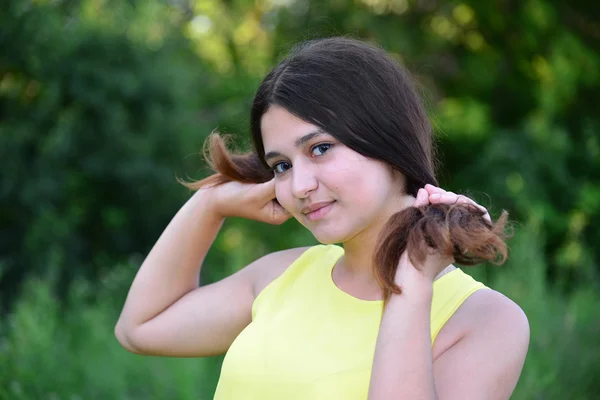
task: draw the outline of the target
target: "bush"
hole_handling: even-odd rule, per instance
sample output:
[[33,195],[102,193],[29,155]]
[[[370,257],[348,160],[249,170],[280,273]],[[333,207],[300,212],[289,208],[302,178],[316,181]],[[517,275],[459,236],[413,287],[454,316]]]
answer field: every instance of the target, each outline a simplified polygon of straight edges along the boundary
[[[31,279],[4,328],[0,364],[0,398],[16,400],[55,399],[141,400],[146,399],[211,399],[217,379],[221,358],[193,359],[177,359],[139,356],[129,353],[119,345],[114,335],[114,327],[121,304],[117,304],[113,291],[108,289],[97,295],[97,301],[90,305],[86,300],[89,286],[81,280],[70,287],[70,308],[64,310],[47,282]],[[127,268],[128,274],[120,274],[129,284],[134,268]]]
[[[145,252],[160,233],[187,192],[175,182],[176,173],[186,156],[197,151],[210,129],[197,121],[198,97],[191,87],[201,87],[203,80],[210,81],[207,71],[176,26],[164,25],[159,43],[147,43],[144,36],[130,32],[144,24],[136,19],[137,7],[119,18],[131,17],[129,31],[117,26],[88,21],[84,12],[76,8],[65,10],[50,4],[26,7],[22,1],[11,1],[0,12],[0,45],[4,50],[0,64],[0,157],[3,172],[0,183],[0,303],[7,309],[8,303],[17,297],[20,283],[27,276],[43,276],[57,283],[57,293],[64,293],[75,277],[96,280],[102,270],[139,252]],[[81,7],[90,6],[92,2],[82,2]],[[116,9],[115,14],[128,9]]]

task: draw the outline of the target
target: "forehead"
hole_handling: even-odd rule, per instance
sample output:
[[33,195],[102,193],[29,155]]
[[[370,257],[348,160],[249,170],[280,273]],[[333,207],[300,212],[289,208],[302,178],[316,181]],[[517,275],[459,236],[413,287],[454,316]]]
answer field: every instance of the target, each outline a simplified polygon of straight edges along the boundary
[[273,105],[268,110],[261,118],[261,131],[263,143],[266,152],[271,150],[278,149],[285,147],[292,146],[297,139],[305,135],[319,130],[318,126],[307,122],[292,114],[284,108],[279,106]]

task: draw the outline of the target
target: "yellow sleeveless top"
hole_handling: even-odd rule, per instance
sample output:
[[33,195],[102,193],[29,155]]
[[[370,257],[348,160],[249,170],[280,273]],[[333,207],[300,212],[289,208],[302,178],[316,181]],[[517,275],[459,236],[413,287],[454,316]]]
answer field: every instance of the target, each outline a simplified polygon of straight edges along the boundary
[[[233,342],[224,358],[220,378],[214,399],[219,400],[363,400],[367,399],[376,341],[383,310],[383,301],[366,301],[353,297],[337,287],[330,276],[334,266],[345,250],[337,245],[317,245],[304,252],[286,271],[267,286],[255,299],[252,309],[252,321]],[[434,281],[431,317],[431,334],[432,344],[441,328],[469,295],[485,286],[456,268]]]

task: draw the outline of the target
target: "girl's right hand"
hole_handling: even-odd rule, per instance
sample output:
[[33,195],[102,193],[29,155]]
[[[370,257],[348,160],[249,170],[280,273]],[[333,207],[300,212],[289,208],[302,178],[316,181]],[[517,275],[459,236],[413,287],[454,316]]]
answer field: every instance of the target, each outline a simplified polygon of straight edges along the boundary
[[214,211],[221,217],[240,217],[276,225],[282,224],[290,218],[291,214],[280,205],[276,199],[274,178],[269,181],[264,183],[255,184],[232,181],[207,189],[212,192],[211,201]]

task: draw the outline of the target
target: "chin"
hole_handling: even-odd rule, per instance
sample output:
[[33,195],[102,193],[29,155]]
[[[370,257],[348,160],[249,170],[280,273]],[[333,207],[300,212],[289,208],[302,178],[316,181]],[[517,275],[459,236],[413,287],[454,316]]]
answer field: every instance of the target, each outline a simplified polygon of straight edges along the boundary
[[342,243],[344,241],[332,239],[327,240],[325,239],[321,239],[315,236],[315,237],[319,243],[325,245],[329,245],[338,243]]
[[342,243],[348,240],[349,235],[346,234],[338,229],[334,229],[330,230],[321,228],[322,229],[317,229],[311,230],[311,232],[317,241],[322,244],[326,245],[333,244]]

